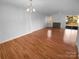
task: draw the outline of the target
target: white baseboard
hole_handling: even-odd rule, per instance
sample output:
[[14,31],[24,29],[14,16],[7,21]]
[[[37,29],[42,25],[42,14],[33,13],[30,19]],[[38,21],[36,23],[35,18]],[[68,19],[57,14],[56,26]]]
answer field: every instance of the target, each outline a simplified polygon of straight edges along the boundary
[[38,28],[34,30],[33,30],[30,32],[19,35],[15,37],[12,37],[3,41],[0,42],[0,44],[5,43],[9,41],[13,40],[22,36],[29,34],[33,32],[44,28],[45,27],[41,27],[39,28]]
[[40,28],[34,29],[33,28],[32,32],[45,28],[46,27],[38,27]]
[[31,33],[32,32],[27,32],[29,33],[26,33],[13,37],[10,38],[0,42],[0,44],[5,43],[9,41],[13,40],[20,37]]

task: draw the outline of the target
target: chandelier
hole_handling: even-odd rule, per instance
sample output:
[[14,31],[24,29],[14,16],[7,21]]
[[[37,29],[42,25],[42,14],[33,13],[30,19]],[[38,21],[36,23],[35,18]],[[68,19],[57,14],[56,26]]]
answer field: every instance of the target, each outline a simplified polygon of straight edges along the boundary
[[30,4],[29,8],[26,9],[27,12],[35,12],[36,11],[34,7],[33,9],[32,2],[32,0],[30,0]]

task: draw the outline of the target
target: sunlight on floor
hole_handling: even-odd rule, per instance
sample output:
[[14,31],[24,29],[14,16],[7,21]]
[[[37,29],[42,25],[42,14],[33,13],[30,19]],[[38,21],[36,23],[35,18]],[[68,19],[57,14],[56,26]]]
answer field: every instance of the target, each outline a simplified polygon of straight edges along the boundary
[[64,36],[64,42],[67,44],[73,44],[71,45],[76,44],[77,32],[79,31],[70,29],[65,29]]
[[47,35],[48,38],[51,38],[52,36],[52,30],[48,30]]

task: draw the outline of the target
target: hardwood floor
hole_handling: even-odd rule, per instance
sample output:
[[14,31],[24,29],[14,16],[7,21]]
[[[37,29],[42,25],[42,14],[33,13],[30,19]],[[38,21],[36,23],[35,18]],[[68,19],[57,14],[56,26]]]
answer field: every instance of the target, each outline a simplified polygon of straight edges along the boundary
[[[73,30],[71,30],[67,31],[69,30],[57,29],[50,29],[46,28],[41,30],[40,30],[24,36],[16,39],[12,41],[7,42],[3,44],[0,44],[0,59],[78,59],[78,53],[77,48],[75,43],[76,39],[75,36],[77,35],[71,35],[72,34],[68,32],[71,31]],[[72,32],[75,32],[75,34],[77,33],[77,30],[76,30]],[[72,38],[73,40],[73,41],[71,40]],[[69,40],[71,41],[66,41]],[[68,33],[68,36],[67,34]]]

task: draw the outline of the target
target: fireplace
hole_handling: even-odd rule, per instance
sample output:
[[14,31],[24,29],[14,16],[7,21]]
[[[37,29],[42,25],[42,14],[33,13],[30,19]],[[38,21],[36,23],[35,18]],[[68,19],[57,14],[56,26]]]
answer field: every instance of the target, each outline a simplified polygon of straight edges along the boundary
[[53,22],[53,28],[61,28],[61,23],[59,22]]

